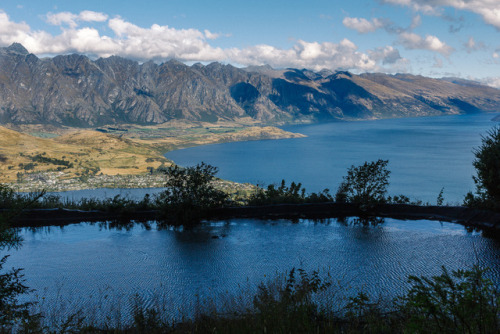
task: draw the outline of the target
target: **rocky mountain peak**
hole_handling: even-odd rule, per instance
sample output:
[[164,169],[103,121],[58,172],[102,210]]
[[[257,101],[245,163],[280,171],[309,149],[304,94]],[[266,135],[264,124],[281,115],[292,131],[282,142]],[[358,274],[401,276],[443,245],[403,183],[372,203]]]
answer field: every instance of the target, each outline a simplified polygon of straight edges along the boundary
[[14,53],[22,55],[28,55],[29,53],[29,52],[22,44],[18,43],[14,43],[9,46],[10,47],[5,48],[5,50],[11,53]]
[[62,55],[40,60],[18,43],[0,49],[0,124],[48,124],[81,127],[94,127],[109,124],[156,124],[178,119],[209,122],[224,120],[236,121],[250,117],[262,123],[304,122],[341,119],[364,119],[468,113],[483,111],[498,111],[500,104],[500,90],[455,78],[442,80],[406,74],[388,75],[379,73],[358,75],[347,72],[324,70],[317,72],[306,69],[274,69],[267,65],[241,68],[219,63],[187,65],[174,59],[159,65],[151,61],[141,64],[136,61],[118,57],[101,58],[94,61],[83,55]]

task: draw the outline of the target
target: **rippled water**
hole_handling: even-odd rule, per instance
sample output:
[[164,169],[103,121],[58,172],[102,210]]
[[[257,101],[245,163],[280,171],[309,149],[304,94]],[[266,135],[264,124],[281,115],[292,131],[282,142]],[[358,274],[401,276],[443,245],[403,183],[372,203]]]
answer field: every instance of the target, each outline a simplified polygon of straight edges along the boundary
[[492,269],[490,274],[496,282],[500,283],[500,248],[498,242],[467,231],[461,225],[428,221],[404,221],[389,219],[379,226],[366,226],[340,223],[332,219],[323,224],[304,219],[298,222],[239,219],[225,222],[207,223],[192,231],[156,230],[154,223],[150,229],[138,224],[127,230],[109,229],[106,224],[81,224],[35,230],[23,229],[21,233],[24,239],[23,247],[12,253],[7,266],[24,267],[28,285],[36,290],[46,304],[59,297],[70,300],[74,309],[112,296],[121,300],[123,309],[128,309],[133,295],[138,292],[147,304],[153,302],[155,297],[162,296],[178,309],[191,310],[197,299],[220,296],[228,293],[236,294],[244,288],[255,289],[256,284],[294,268],[327,272],[344,284],[357,289],[362,288],[370,294],[392,296],[405,290],[407,275],[438,275],[443,264],[449,269],[465,268],[477,262]]

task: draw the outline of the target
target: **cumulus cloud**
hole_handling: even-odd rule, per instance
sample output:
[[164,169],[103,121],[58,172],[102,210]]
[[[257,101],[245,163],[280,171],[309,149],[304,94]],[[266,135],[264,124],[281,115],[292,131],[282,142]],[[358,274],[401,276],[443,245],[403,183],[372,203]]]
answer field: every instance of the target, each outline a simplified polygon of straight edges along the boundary
[[408,49],[416,49],[427,50],[437,52],[447,57],[454,49],[438,39],[436,36],[428,35],[424,38],[414,33],[408,32],[402,32],[399,36],[398,42]]
[[384,21],[378,18],[374,18],[369,21],[364,18],[359,18],[345,17],[342,24],[348,28],[358,31],[360,33],[366,33],[373,32],[378,29],[383,27],[386,25]]
[[367,54],[357,51],[357,47],[351,40],[345,39],[337,43],[326,42],[322,43],[314,42],[307,42],[300,39],[291,49],[281,49],[266,45],[259,45],[243,49],[232,49],[227,51],[228,58],[240,64],[251,65],[257,65],[268,64],[274,67],[290,67],[307,68],[315,70],[320,70],[324,68],[337,69],[349,69],[367,71],[372,71],[378,68],[375,60],[371,58]]
[[403,59],[400,55],[399,51],[393,47],[391,46],[387,46],[385,47],[380,47],[369,51],[371,58],[385,65],[388,64],[394,64],[399,61]]
[[494,0],[382,0],[383,2],[398,5],[406,6],[410,7],[416,11],[419,11],[427,14],[440,15],[442,11],[443,7],[451,7],[456,9],[469,11],[477,14],[481,16],[485,22],[495,27],[500,30],[500,1]]
[[[399,51],[390,46],[360,53],[356,44],[346,38],[337,43],[325,42],[321,43],[298,40],[292,47],[283,49],[268,45],[257,45],[244,48],[230,48],[224,49],[210,45],[209,41],[220,36],[207,30],[202,31],[195,29],[178,29],[164,25],[153,24],[149,27],[140,27],[119,17],[109,18],[106,14],[87,11],[75,14],[65,12],[47,15],[47,19],[53,24],[63,26],[60,34],[54,35],[44,31],[34,31],[24,22],[18,23],[11,20],[5,12],[0,11],[0,45],[6,46],[16,42],[22,43],[30,52],[41,55],[55,55],[76,52],[95,57],[105,57],[116,55],[143,61],[151,60],[162,61],[173,58],[183,61],[220,61],[243,65],[258,65],[267,64],[279,68],[288,67],[309,68],[315,70],[326,68],[359,71],[378,71],[397,66],[401,67],[406,62],[399,56]],[[108,35],[104,34],[96,28],[83,24],[83,22],[106,22]]]
[[53,25],[67,25],[71,28],[76,28],[80,22],[103,22],[107,21],[108,17],[105,13],[86,10],[76,14],[70,12],[48,13],[46,16],[46,21]]
[[479,80],[482,83],[491,87],[498,88],[500,89],[500,77],[489,77]]

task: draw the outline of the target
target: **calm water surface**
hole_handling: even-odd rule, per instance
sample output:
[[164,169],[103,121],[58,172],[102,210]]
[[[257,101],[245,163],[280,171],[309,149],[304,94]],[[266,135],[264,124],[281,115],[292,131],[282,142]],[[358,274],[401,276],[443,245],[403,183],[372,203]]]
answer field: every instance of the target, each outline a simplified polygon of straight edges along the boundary
[[35,230],[23,229],[21,233],[25,241],[19,250],[13,251],[7,266],[23,267],[28,283],[46,303],[59,298],[77,308],[107,296],[120,296],[125,309],[130,306],[130,301],[137,292],[146,303],[152,303],[158,295],[166,297],[173,306],[190,310],[198,298],[218,297],[227,293],[236,294],[244,288],[255,289],[256,284],[289,270],[293,267],[328,272],[337,280],[356,289],[363,289],[374,296],[380,294],[391,296],[404,291],[408,274],[427,275],[439,274],[442,264],[451,269],[465,268],[477,262],[492,269],[490,273],[495,282],[500,283],[500,248],[498,242],[467,231],[461,225],[427,221],[403,221],[388,219],[379,226],[366,226],[340,223],[333,219],[321,224],[307,219],[297,222],[238,219],[225,222],[207,223],[192,231],[157,230],[154,224],[148,229],[138,224],[129,229],[112,229],[106,224],[81,224]]
[[391,173],[389,193],[394,195],[404,194],[412,198],[435,203],[439,192],[444,187],[445,202],[461,203],[466,193],[475,188],[471,177],[474,173],[472,162],[474,158],[472,150],[480,144],[482,136],[497,123],[490,121],[496,114],[469,115],[396,119],[370,121],[333,123],[285,127],[290,131],[305,134],[308,138],[230,143],[198,147],[169,152],[166,157],[181,165],[190,166],[204,161],[220,168],[219,176],[233,181],[266,184],[277,183],[283,180],[301,182],[309,192],[314,192],[329,188],[334,193],[346,172],[348,167],[379,159],[388,159]]

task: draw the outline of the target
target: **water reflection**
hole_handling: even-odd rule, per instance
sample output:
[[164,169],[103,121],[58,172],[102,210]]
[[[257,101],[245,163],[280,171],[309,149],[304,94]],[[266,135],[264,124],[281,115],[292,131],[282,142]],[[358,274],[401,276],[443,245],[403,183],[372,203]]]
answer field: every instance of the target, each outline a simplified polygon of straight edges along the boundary
[[61,295],[81,306],[91,296],[112,288],[113,293],[128,300],[138,293],[143,299],[152,302],[154,296],[162,295],[178,308],[194,304],[197,298],[218,296],[227,292],[236,294],[242,285],[255,287],[258,283],[294,268],[301,268],[307,271],[320,270],[330,273],[334,279],[356,288],[363,288],[371,295],[385,294],[394,295],[404,291],[408,275],[438,275],[443,264],[450,270],[466,268],[476,263],[491,268],[490,275],[495,283],[500,283],[500,245],[497,239],[484,238],[479,232],[468,231],[460,225],[421,220],[403,221],[392,219],[367,219],[345,218],[316,220],[300,219],[295,222],[284,220],[235,219],[216,222],[207,222],[188,230],[163,227],[153,221],[122,224],[115,222],[85,223],[61,227],[27,228],[19,231],[25,241],[22,248],[12,252],[8,266],[24,267],[28,286],[45,293],[47,301]]
[[364,226],[377,226],[385,223],[385,219],[381,217],[367,216],[363,216],[365,217],[343,217],[337,218],[338,223],[347,226],[359,225]]

